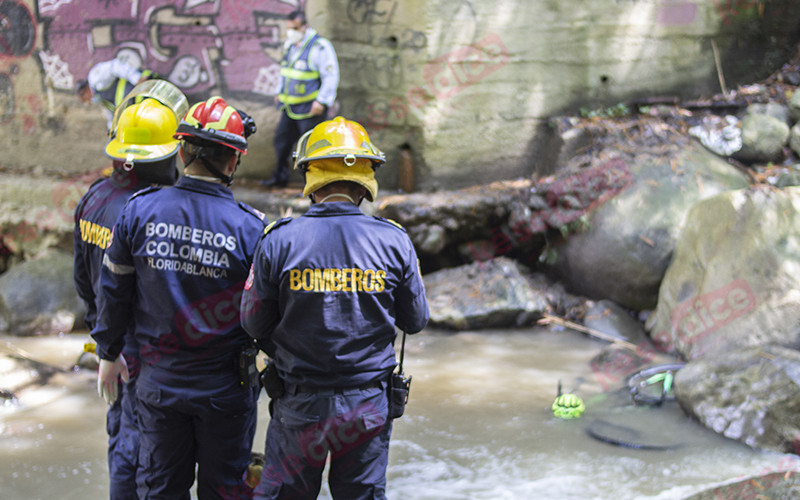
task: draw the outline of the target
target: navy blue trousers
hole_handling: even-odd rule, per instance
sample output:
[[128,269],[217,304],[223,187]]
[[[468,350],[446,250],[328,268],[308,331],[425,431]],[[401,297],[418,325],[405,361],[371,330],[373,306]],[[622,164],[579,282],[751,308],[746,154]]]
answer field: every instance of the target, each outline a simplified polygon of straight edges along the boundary
[[120,382],[118,399],[109,408],[107,414],[107,432],[109,436],[108,447],[108,459],[110,482],[110,500],[137,500],[136,481],[140,437],[138,427],[136,388],[136,378],[127,383]]
[[287,394],[273,401],[273,415],[268,427],[265,449],[265,464],[260,483],[256,489],[255,499],[316,499],[320,490],[322,474],[327,458],[330,457],[329,486],[334,499],[358,500],[363,499],[385,499],[389,443],[392,425],[388,417],[388,400],[385,388],[374,387],[367,389],[354,389],[341,392],[325,391],[314,393]]
[[188,500],[197,469],[197,490],[199,499],[250,499],[253,491],[244,482],[250,458],[256,425],[256,389],[241,387],[235,374],[220,373],[201,375],[182,374],[179,382],[154,369],[143,369],[138,380],[139,415],[142,437],[139,458],[142,468],[138,483],[138,493],[141,499]]
[[325,114],[301,120],[295,120],[289,117],[283,110],[274,135],[273,143],[276,154],[276,165],[273,179],[278,183],[285,184],[289,179],[290,168],[293,164],[292,155],[297,140],[306,132],[325,120]]

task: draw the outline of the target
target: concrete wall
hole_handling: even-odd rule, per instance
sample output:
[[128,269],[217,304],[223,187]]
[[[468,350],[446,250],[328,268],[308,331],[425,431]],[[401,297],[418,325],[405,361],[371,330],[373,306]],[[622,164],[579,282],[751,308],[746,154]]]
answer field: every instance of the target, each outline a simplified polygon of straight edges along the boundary
[[[496,179],[553,171],[546,118],[566,110],[610,105],[635,97],[667,94],[693,98],[720,92],[711,41],[719,45],[728,86],[757,80],[778,67],[794,51],[800,17],[800,2],[781,0],[514,0],[499,2],[465,0],[309,0],[305,2],[311,24],[335,43],[342,74],[339,96],[341,114],[362,122],[391,159],[378,175],[383,187],[395,187],[401,147],[410,147],[419,189],[468,185]],[[104,165],[105,119],[97,107],[79,103],[71,90],[94,63],[111,58],[120,51],[176,82],[195,101],[217,93],[254,115],[259,128],[238,175],[264,179],[273,169],[272,135],[277,118],[268,89],[277,76],[283,18],[298,2],[271,0],[144,0],[109,2],[105,0],[0,0],[0,166],[13,170],[84,172]]]

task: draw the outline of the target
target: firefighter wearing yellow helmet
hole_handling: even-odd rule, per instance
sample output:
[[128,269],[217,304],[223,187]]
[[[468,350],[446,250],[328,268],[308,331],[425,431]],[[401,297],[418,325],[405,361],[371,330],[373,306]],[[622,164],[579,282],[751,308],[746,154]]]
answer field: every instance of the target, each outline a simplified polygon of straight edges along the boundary
[[[305,174],[305,193],[314,202],[302,217],[280,219],[268,227],[259,242],[241,302],[242,325],[271,359],[263,381],[271,400],[263,473],[254,498],[317,498],[324,468],[329,461],[328,485],[336,498],[385,498],[389,442],[393,419],[399,417],[405,400],[393,391],[392,412],[388,395],[391,375],[396,366],[394,344],[397,328],[412,334],[424,329],[430,315],[414,247],[404,229],[390,221],[362,213],[358,206],[362,199],[375,200],[378,187],[373,171],[385,160],[360,124],[339,117],[318,125],[299,141],[295,166]],[[298,421],[325,423],[324,436],[310,443],[308,426],[291,424]],[[293,457],[293,474],[275,474],[285,467],[286,457]],[[325,436],[349,436],[336,443]]]
[[110,140],[106,147],[106,152],[111,158],[132,163],[136,161],[150,162],[162,159],[175,153],[180,142],[172,137],[178,127],[178,122],[173,112],[155,99],[149,98],[140,103],[127,107],[121,115],[114,138]]
[[110,139],[105,148],[105,154],[113,160],[116,168],[122,168],[135,174],[137,180],[157,184],[174,184],[179,176],[176,164],[179,142],[174,136],[181,118],[188,108],[188,101],[179,89],[169,82],[161,80],[152,80],[137,85],[131,93],[127,95],[115,112],[109,133]]
[[[113,238],[105,252],[100,276],[101,292],[97,324],[92,330],[98,356],[105,364],[111,363],[119,373],[125,374],[119,355],[123,327],[132,322],[142,361],[137,383],[139,425],[142,430],[139,456],[146,457],[138,471],[140,498],[188,499],[194,483],[198,498],[252,499],[251,487],[243,482],[248,466],[256,424],[258,384],[253,341],[241,327],[238,304],[256,246],[264,227],[263,214],[235,199],[229,185],[241,155],[247,150],[248,123],[243,114],[217,95],[189,107],[172,134],[181,143],[178,152],[184,163],[183,176],[169,189],[148,188],[134,194],[124,206],[114,227]],[[127,151],[134,165],[168,151],[158,134],[140,150]],[[136,127],[146,114],[133,118],[124,133],[120,124],[119,139],[149,137]],[[117,387],[113,370],[99,379],[104,393]]]
[[[385,162],[385,156],[377,147],[372,144],[366,131],[359,123],[338,116],[332,120],[321,123],[300,138],[295,155],[295,168],[301,170],[305,176],[304,196],[308,196],[316,203],[314,192],[334,182],[350,182],[361,186],[368,201],[373,201],[377,195],[378,185],[374,174],[376,169]],[[357,202],[351,199],[357,206],[361,202],[361,198]]]
[[[177,128],[179,119],[189,106],[186,98],[174,85],[165,81],[148,81],[136,86],[123,100],[115,112],[109,140],[103,151],[114,161],[110,176],[96,181],[81,198],[75,210],[74,251],[74,282],[79,295],[85,303],[87,325],[91,330],[98,325],[99,298],[102,294],[101,273],[103,258],[112,241],[112,228],[123,208],[134,194],[153,184],[174,184],[177,178],[176,162],[178,141],[172,138]],[[98,384],[98,392],[109,404],[107,413],[109,488],[110,497],[116,499],[135,498],[140,438],[138,421],[137,398],[137,383],[140,369],[139,346],[134,338],[132,321],[124,321],[120,326],[121,355],[115,360],[100,360],[98,382],[105,377],[108,384]]]

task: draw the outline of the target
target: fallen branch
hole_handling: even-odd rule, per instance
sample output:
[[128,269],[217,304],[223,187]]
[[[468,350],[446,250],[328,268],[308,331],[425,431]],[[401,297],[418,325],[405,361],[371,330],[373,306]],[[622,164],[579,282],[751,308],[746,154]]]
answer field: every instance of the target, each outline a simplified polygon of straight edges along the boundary
[[10,342],[6,341],[4,346],[0,346],[0,353],[5,354],[14,359],[31,364],[39,370],[49,371],[53,371],[61,373],[68,373],[70,370],[48,363],[34,359],[31,354],[11,344]]
[[714,39],[712,39],[711,43],[715,64],[716,69],[719,81],[723,96],[727,100],[728,98],[728,92],[726,86],[725,80],[722,67],[719,53],[718,48]]
[[544,325],[554,324],[575,330],[589,335],[630,349],[635,351],[637,347],[636,345],[624,340],[612,336],[607,334],[555,316],[544,314],[542,318],[537,321],[537,324]]

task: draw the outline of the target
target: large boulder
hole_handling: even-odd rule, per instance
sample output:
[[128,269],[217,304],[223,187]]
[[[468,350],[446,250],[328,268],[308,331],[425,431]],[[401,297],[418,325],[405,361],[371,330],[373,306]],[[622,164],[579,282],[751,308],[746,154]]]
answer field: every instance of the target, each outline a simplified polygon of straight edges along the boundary
[[501,257],[492,260],[439,271],[425,275],[424,279],[430,310],[430,326],[461,330],[500,327],[517,327],[532,324],[548,309],[548,300],[545,293],[531,287],[524,267],[509,259]]
[[623,179],[627,182],[602,204],[593,203],[585,207],[585,229],[564,239],[555,249],[557,255],[555,269],[573,293],[599,299],[606,298],[633,310],[652,309],[656,305],[659,286],[672,256],[674,245],[690,207],[698,201],[722,192],[747,186],[747,177],[723,160],[706,150],[694,141],[683,141],[659,151],[652,148],[614,163],[606,163],[606,173],[599,172],[593,177]]
[[[755,499],[772,500],[795,500],[798,496],[798,490],[800,490],[800,473],[792,470],[781,471],[750,477],[731,483],[700,492],[684,499],[685,500]],[[791,469],[791,464],[786,466]]]
[[756,113],[747,113],[741,122],[742,130],[742,149],[734,154],[734,158],[747,163],[764,163],[776,161],[780,161],[784,155],[783,149],[789,140],[790,128],[785,120],[768,114]]
[[704,425],[720,434],[755,448],[786,452],[798,453],[800,445],[800,352],[776,346],[761,346],[739,349],[691,361],[677,372],[674,382],[675,395],[682,408]]
[[797,122],[790,130],[789,145],[792,151],[796,154],[800,155],[800,122]]
[[[629,309],[639,310],[655,308],[659,286],[687,211],[697,201],[723,191],[747,187],[746,175],[684,135],[675,127],[655,119],[636,117],[603,124],[590,120],[560,120],[554,125],[564,139],[564,148],[571,147],[570,137],[581,137],[581,149],[570,152],[558,174],[535,180],[522,179],[455,191],[383,197],[377,205],[377,214],[397,221],[406,228],[420,255],[424,273],[501,256],[513,258],[529,266],[555,262],[554,271],[573,294],[599,299],[609,299]],[[623,142],[632,145],[622,149]]]
[[637,318],[633,317],[628,310],[609,300],[600,300],[596,302],[591,301],[587,304],[588,308],[584,320],[584,325],[588,328],[602,333],[616,339],[628,342],[635,345],[650,344],[642,323]]
[[679,353],[688,360],[738,347],[754,346],[770,343],[788,346],[800,346],[800,220],[800,188],[791,187],[786,189],[756,188],[727,192],[698,203],[689,212],[684,230],[679,239],[674,256],[659,291],[658,306],[646,324],[654,341],[666,351]]
[[800,93],[795,90],[789,99],[787,104],[789,111],[791,121],[794,122],[800,121]]
[[73,260],[71,255],[65,252],[53,250],[35,259],[26,261],[12,268],[0,276],[0,329],[0,333],[23,336],[28,335],[45,335],[71,331],[73,327],[83,323],[84,307],[75,290],[72,277]]
[[770,116],[790,126],[792,123],[791,114],[789,106],[775,101],[770,101],[765,103],[752,103],[747,107],[746,114],[757,114]]

